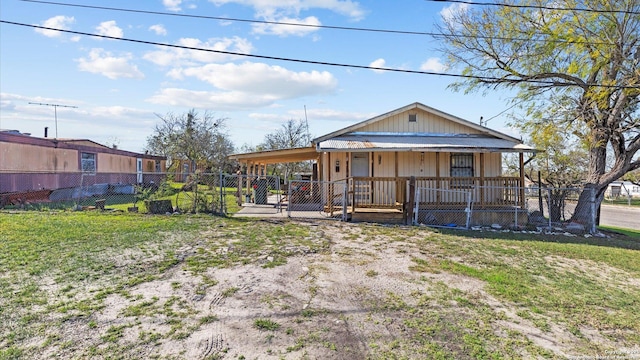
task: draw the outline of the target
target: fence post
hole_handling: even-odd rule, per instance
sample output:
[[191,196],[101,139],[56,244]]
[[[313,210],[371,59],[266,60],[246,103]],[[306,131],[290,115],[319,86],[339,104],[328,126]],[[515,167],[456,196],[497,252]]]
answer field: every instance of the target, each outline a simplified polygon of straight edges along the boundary
[[590,229],[590,233],[595,235],[596,231],[596,205],[595,192],[595,188],[591,186],[590,190],[591,220]]
[[551,194],[552,190],[549,188],[546,189],[547,194],[548,220],[548,227],[550,231],[552,228],[552,223],[551,198],[552,195]]
[[342,221],[346,222],[348,219],[348,213],[347,209],[348,205],[348,182],[344,181],[343,189],[342,204]]
[[415,196],[416,189],[415,188],[416,178],[415,176],[411,176],[409,182],[409,200],[407,208],[407,218],[405,219],[405,223],[406,225],[410,225],[413,220],[414,216]]
[[222,170],[220,170],[219,175],[220,196],[220,213],[221,215],[225,214],[224,207],[224,187],[225,187],[223,174]]
[[290,219],[291,217],[291,209],[293,204],[292,191],[292,180],[290,179],[286,180],[288,181],[287,192],[288,190],[287,199],[287,215]]
[[[470,190],[468,193],[467,206],[465,212],[466,210],[466,224],[465,229],[469,229],[471,221],[472,211],[472,193]],[[485,201],[483,200],[482,199],[481,204]]]

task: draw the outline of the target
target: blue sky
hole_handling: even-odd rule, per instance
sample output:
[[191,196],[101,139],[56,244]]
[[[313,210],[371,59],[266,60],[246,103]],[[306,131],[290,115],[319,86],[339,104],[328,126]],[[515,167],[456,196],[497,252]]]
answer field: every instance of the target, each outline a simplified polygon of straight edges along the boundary
[[[56,136],[54,107],[28,104],[32,102],[73,106],[78,108],[57,107],[57,129],[59,138],[85,138],[131,151],[142,151],[147,138],[159,120],[154,114],[183,113],[191,109],[226,118],[227,131],[238,150],[244,144],[255,146],[262,142],[265,134],[275,131],[287,120],[305,119],[305,110],[312,136],[316,137],[417,101],[473,122],[494,117],[509,107],[507,93],[471,94],[456,93],[446,87],[455,79],[449,77],[308,64],[193,51],[50,31],[3,23],[0,27],[0,128],[17,130],[43,136],[45,126],[49,127],[49,137]],[[121,38],[284,58],[434,72],[460,73],[460,69],[445,69],[437,41],[428,36],[274,25],[92,9],[10,0],[1,0],[0,20]],[[391,1],[318,0],[200,0],[94,1],[74,0],[74,4],[178,14],[335,26],[429,32],[455,4],[415,0]],[[488,127],[519,137],[505,125],[506,117],[501,114],[490,121]]]

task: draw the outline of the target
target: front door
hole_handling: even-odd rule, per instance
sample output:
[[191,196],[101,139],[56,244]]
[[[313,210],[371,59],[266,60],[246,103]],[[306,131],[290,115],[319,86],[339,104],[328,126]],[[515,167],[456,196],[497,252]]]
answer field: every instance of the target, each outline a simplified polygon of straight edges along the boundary
[[143,159],[141,158],[137,158],[137,167],[136,165],[137,173],[137,183],[139,184],[143,183]]
[[[370,177],[370,168],[369,153],[352,153],[351,166],[351,176],[355,178],[362,177]],[[356,203],[362,205],[371,203],[371,181],[355,180],[354,178],[353,187]]]
[[369,164],[369,153],[352,153],[352,157],[351,161],[352,167],[351,172],[351,176],[356,177],[370,177]]

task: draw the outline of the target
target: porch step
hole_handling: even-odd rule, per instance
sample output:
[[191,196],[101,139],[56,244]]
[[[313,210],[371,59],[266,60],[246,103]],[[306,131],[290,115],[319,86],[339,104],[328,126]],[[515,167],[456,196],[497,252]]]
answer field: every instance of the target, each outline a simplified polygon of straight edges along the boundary
[[403,215],[402,211],[394,210],[390,210],[388,211],[368,211],[364,212],[358,211],[350,214],[352,222],[371,222],[393,224],[403,224],[404,222]]

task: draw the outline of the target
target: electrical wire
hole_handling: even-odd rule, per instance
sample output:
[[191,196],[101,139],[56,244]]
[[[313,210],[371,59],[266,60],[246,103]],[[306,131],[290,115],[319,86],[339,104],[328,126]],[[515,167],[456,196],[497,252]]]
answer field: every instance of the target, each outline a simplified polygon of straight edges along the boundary
[[401,30],[354,27],[308,24],[284,22],[247,19],[226,17],[182,14],[144,10],[120,8],[89,5],[77,4],[39,0],[18,0],[24,2],[60,6],[112,11],[156,15],[209,20],[240,22],[274,25],[296,26],[300,27],[324,29],[367,32],[382,33],[387,33],[401,35],[411,35],[430,36],[438,38],[458,37],[491,40],[514,41],[527,41],[557,43],[564,43],[586,45],[615,45],[614,43],[604,42],[593,42],[574,40],[549,39],[516,38],[478,35],[454,34],[448,34],[432,32],[425,32]]
[[[440,76],[473,79],[484,81],[504,81],[504,77],[485,77],[469,75],[448,73],[442,73],[425,71],[390,68],[329,62],[281,57],[264,55],[250,54],[219,50],[201,48],[155,42],[151,41],[117,37],[48,27],[30,24],[9,21],[0,19],[0,23],[51,31],[55,31],[72,34],[135,43],[182,49],[187,50],[199,51],[244,57],[310,64],[328,66],[352,68],[403,73]],[[573,87],[581,85],[573,83],[543,80],[529,79],[513,79],[513,83],[531,83],[541,85],[546,85],[560,87]],[[627,89],[640,89],[640,85],[633,86],[627,85],[609,85],[593,83],[585,83],[581,86]]]
[[583,12],[623,14],[635,15],[639,15],[640,11],[622,10],[612,10],[600,9],[600,10],[585,8],[575,8],[559,7],[555,7],[540,5],[521,5],[517,4],[497,3],[492,3],[480,2],[464,0],[423,0],[428,2],[445,3],[454,3],[470,5],[491,6],[497,6],[517,8],[526,8],[546,10],[565,11],[570,11]]
[[325,25],[284,22],[235,18],[214,16],[194,15],[142,10],[119,8],[67,3],[47,1],[37,0],[18,0],[23,2],[36,3],[61,6],[85,8],[90,9],[104,10],[126,12],[146,14],[190,18],[225,21],[243,22],[273,25],[282,25],[303,27],[316,28],[371,32],[399,34],[410,35],[424,35],[433,36],[435,33],[426,32],[410,31],[386,29],[365,28],[355,27],[349,27]]

